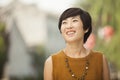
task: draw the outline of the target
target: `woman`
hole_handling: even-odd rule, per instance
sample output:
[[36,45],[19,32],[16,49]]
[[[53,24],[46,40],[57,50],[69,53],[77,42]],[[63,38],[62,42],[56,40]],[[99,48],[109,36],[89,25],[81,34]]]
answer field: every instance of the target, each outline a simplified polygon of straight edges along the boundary
[[61,33],[66,43],[66,47],[58,52],[52,55],[46,60],[44,68],[44,80],[109,80],[109,71],[107,62],[103,54],[102,53],[91,50],[86,49],[84,46],[84,44],[87,40],[87,39],[92,31],[92,24],[91,17],[88,12],[85,11],[79,8],[70,8],[66,10],[62,13],[62,14],[59,19],[59,24],[58,26]]

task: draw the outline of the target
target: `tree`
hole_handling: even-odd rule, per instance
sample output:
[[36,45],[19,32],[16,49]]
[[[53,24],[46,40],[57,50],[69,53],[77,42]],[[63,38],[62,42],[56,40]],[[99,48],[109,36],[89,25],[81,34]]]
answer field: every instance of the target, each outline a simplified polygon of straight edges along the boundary
[[113,62],[117,65],[118,69],[120,69],[120,61],[119,63],[120,59],[119,56],[120,56],[119,52],[120,52],[119,46],[120,40],[120,36],[119,38],[120,34],[120,22],[119,24],[120,20],[120,9],[119,11],[120,5],[120,0],[86,0],[79,2],[79,0],[77,1],[75,6],[81,7],[88,11],[91,14],[93,22],[93,32],[97,34],[98,33],[98,29],[101,28],[102,28],[107,25],[109,25],[113,27],[115,31],[114,35],[110,42],[108,44],[104,42],[106,41],[100,39],[98,35],[96,35],[97,37],[97,43],[95,49],[98,50],[103,51],[103,52],[109,60]]
[[4,70],[3,72],[5,65],[5,64],[7,61],[7,54],[9,42],[8,40],[8,36],[5,32],[5,24],[1,22],[0,23],[0,80],[3,76],[3,74]]

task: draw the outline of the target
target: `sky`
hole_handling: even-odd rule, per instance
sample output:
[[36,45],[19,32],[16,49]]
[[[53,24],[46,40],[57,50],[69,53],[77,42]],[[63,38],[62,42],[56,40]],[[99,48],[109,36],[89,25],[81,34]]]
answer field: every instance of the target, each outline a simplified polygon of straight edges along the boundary
[[[49,11],[55,13],[60,14],[66,9],[71,6],[72,6],[73,2],[74,1],[76,0],[18,0],[21,1],[27,4],[35,4],[41,9]],[[42,29],[39,29],[39,26],[36,26],[36,28],[32,28],[30,25],[29,28],[22,26],[24,27],[23,30],[28,30],[26,31],[22,34],[27,35],[24,37],[28,38],[25,40],[29,40],[26,42],[30,42],[32,44],[34,42],[41,41],[38,39],[42,39],[43,38],[39,37],[40,35],[41,34],[37,32],[42,32],[43,31],[44,33],[43,29],[42,31],[37,31]],[[12,0],[0,0],[0,6],[4,6],[8,5],[11,1],[14,1]],[[30,33],[31,30],[35,32]],[[44,36],[43,33],[42,36]]]
[[42,8],[47,9],[53,11],[53,10],[59,12],[60,12],[64,10],[72,5],[73,0],[41,0],[41,3],[39,2],[40,0],[38,0],[38,3],[39,7],[44,7]]
[[[18,0],[21,1],[27,4],[35,4],[41,9],[53,12],[53,11],[56,12],[61,13],[62,12],[69,7],[71,7],[74,3],[75,0]],[[0,0],[0,6],[3,6],[8,4],[13,0]]]

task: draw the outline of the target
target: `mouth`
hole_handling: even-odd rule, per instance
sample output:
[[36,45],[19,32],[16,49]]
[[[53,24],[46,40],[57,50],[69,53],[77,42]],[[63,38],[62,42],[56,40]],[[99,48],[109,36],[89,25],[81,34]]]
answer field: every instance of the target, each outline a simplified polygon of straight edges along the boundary
[[74,30],[69,30],[71,31],[67,31],[66,34],[66,35],[71,36],[75,34],[77,32]]

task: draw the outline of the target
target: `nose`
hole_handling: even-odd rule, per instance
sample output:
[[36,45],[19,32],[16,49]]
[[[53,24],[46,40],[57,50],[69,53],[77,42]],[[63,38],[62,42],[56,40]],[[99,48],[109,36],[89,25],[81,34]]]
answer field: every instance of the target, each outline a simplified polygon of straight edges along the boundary
[[66,25],[66,28],[70,28],[71,29],[73,27],[71,22],[67,22],[69,23]]

